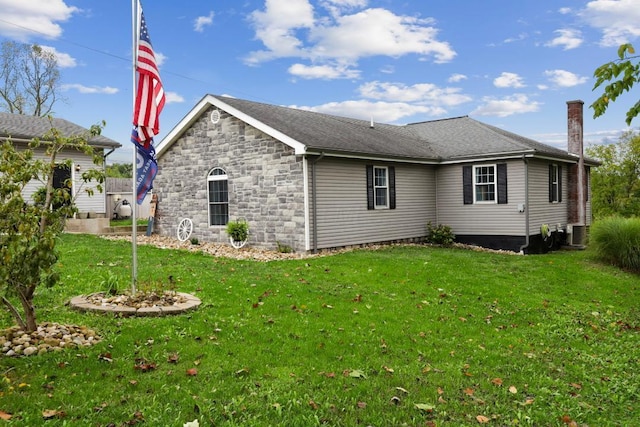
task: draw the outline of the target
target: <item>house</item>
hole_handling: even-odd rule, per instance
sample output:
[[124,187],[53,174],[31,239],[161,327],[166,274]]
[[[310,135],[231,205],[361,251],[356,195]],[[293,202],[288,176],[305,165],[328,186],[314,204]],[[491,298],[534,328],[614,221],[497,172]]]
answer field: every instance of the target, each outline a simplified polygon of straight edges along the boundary
[[[98,167],[92,163],[92,158],[77,150],[68,149],[62,152],[58,157],[61,161],[71,159],[73,163],[70,169],[62,165],[57,168],[54,175],[54,185],[61,186],[67,179],[71,179],[72,185],[71,191],[72,197],[76,197],[75,203],[80,213],[98,218],[110,218],[106,209],[106,199],[104,193],[95,192],[93,196],[88,195],[84,189],[97,185],[93,182],[84,183],[81,175],[83,170]],[[43,139],[48,132],[53,128],[57,129],[63,136],[76,136],[89,134],[87,129],[63,119],[4,113],[0,113],[0,142],[9,139],[17,146],[26,146],[32,139],[37,138]],[[105,158],[116,149],[120,147],[120,143],[100,135],[90,138],[88,142],[96,152]],[[25,188],[25,198],[30,199],[30,194],[43,185],[34,181]],[[44,157],[44,149],[39,149],[34,155]]]
[[175,235],[179,222],[186,217],[193,222],[193,236],[201,241],[228,242],[225,227],[228,221],[241,218],[250,224],[250,245],[272,249],[284,245],[301,252],[379,242],[424,241],[428,223],[449,225],[459,242],[528,253],[565,243],[582,244],[586,228],[590,225],[589,169],[598,164],[582,155],[582,101],[568,101],[569,151],[560,150],[466,117],[461,117],[403,125],[388,125],[221,96],[206,95],[156,147],[159,169],[153,189],[158,196],[156,230],[162,235]]

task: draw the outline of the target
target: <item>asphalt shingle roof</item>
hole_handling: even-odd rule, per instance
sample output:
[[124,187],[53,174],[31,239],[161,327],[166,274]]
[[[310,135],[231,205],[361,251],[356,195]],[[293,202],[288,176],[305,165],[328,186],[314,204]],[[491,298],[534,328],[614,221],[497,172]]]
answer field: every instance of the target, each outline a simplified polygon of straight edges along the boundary
[[565,151],[478,121],[467,116],[447,119],[428,121],[403,125],[393,125],[377,123],[371,129],[371,123],[367,121],[319,113],[298,109],[261,103],[228,97],[216,97],[225,103],[296,140],[306,145],[308,150],[380,156],[387,156],[420,160],[459,160],[489,156],[499,156],[520,154],[539,155],[562,159],[576,160],[574,156]]
[[371,128],[371,122],[367,121],[325,114],[227,97],[216,97],[223,102],[298,141],[306,146],[308,150],[346,153],[362,155],[384,156],[428,160],[435,160],[438,156],[427,143],[412,135],[398,132],[393,125],[375,124]]
[[[82,127],[66,120],[58,118],[51,118],[52,122],[48,117],[40,117],[0,112],[0,138],[8,138],[32,140],[34,137],[41,138],[53,127],[58,130],[65,136],[75,136],[87,134],[88,129]],[[89,139],[90,145],[98,147],[109,148],[116,148],[121,147],[121,144],[109,138],[99,135]]]

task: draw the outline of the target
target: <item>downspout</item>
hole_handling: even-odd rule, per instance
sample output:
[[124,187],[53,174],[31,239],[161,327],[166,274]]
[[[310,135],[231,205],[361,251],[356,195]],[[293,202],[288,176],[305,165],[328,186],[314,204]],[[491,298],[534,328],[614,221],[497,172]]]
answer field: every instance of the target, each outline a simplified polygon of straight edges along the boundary
[[312,190],[311,188],[312,196],[313,225],[313,248],[312,250],[314,254],[317,253],[318,248],[317,247],[317,204],[316,189],[317,191],[316,182],[316,163],[320,161],[324,156],[324,152],[311,162],[312,174]]
[[107,157],[115,151],[115,148],[113,148],[105,154],[103,154],[103,161],[106,166],[106,161]]
[[524,254],[524,249],[528,248],[530,243],[529,226],[530,223],[529,218],[529,187],[528,164],[528,159],[523,155],[524,168],[525,190],[525,207],[524,211],[525,215],[525,242],[520,248],[520,253]]

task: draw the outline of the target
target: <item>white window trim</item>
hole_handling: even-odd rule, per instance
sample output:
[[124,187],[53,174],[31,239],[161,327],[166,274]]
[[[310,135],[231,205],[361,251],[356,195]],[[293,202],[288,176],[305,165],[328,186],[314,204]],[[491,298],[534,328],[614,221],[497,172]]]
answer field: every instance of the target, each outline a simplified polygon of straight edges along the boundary
[[560,190],[559,186],[560,180],[559,172],[560,168],[557,164],[552,164],[553,176],[553,180],[551,183],[552,188],[555,188],[555,196],[551,203],[560,203]]
[[[390,202],[389,195],[390,197],[389,190],[389,172],[388,167],[384,166],[377,166],[373,165],[373,184],[374,196],[373,194],[374,200],[374,209],[389,209],[389,203]],[[385,186],[376,186],[376,171],[381,169],[385,170]],[[386,201],[385,205],[377,205],[377,190],[383,188],[385,189],[385,201]]]
[[[217,225],[211,224],[211,208],[212,202],[209,197],[209,183],[215,181],[224,181],[222,180],[228,181],[228,176],[225,169],[218,167],[216,167],[211,169],[207,177],[207,208],[208,212],[207,221],[209,227],[226,227],[226,225]],[[220,170],[225,173],[222,175],[215,175],[212,173],[216,170]],[[229,205],[229,201],[227,200],[226,204]]]
[[[497,164],[482,164],[480,165],[473,165],[473,171],[472,180],[473,188],[472,186],[474,204],[497,204],[498,195],[497,192],[498,191],[497,184]],[[493,193],[494,195],[494,200],[477,200],[477,193],[476,188],[481,185],[483,186],[488,185],[493,185],[494,189]],[[478,169],[489,167],[493,168],[493,183],[477,183],[477,177]]]

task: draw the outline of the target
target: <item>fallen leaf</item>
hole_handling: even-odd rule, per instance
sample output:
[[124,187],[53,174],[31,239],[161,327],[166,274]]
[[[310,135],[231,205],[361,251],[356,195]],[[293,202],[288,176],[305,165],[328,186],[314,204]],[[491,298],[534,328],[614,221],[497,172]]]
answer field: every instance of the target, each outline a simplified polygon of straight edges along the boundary
[[5,411],[0,411],[0,419],[5,420],[10,420],[12,418],[12,414],[4,412]]
[[497,386],[502,386],[503,382],[504,381],[500,378],[495,378],[491,380],[491,383]]
[[103,353],[98,356],[98,360],[103,361],[110,363],[113,362],[112,356],[111,353]]
[[433,405],[421,403],[418,403],[414,405],[418,409],[427,412],[431,412],[433,411],[435,407]]
[[315,402],[312,400],[309,401],[309,405],[312,409],[316,410],[319,409],[319,405]]
[[400,405],[401,401],[401,399],[397,396],[393,396],[389,402],[395,405]]
[[366,376],[364,372],[360,370],[354,370],[349,372],[348,376],[354,378],[366,378]]
[[473,396],[474,392],[475,392],[474,389],[470,388],[467,388],[463,390],[464,394],[468,395],[469,396]]
[[168,356],[168,363],[174,363],[174,364],[178,362],[179,360],[179,356],[177,353],[173,353]]
[[386,372],[391,374],[394,373],[394,369],[386,366],[383,366],[383,368]]
[[409,392],[405,389],[401,387],[396,387],[396,391],[397,390],[405,394],[409,394]]
[[476,418],[478,422],[478,423],[482,424],[487,423],[490,421],[487,417],[482,415],[478,415]]
[[365,402],[360,401],[358,402],[357,403],[357,407],[361,409],[365,409],[367,405]]
[[186,370],[186,374],[189,376],[196,376],[198,372],[196,368],[191,368]]
[[56,418],[62,418],[66,415],[64,411],[54,410],[44,410],[42,413],[42,417],[46,420]]
[[509,390],[509,392],[513,394],[517,394],[518,392],[517,388],[514,386],[510,386],[508,390]]

